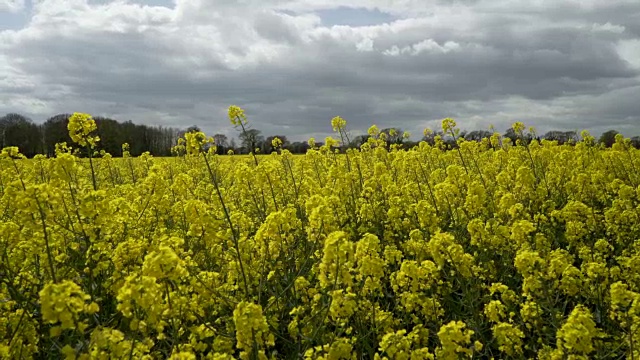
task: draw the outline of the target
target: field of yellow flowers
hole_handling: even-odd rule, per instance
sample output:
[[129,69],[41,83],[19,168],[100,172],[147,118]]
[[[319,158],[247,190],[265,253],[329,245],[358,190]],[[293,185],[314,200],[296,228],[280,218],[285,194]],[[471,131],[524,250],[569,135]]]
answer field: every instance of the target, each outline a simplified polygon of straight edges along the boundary
[[[176,149],[177,157],[157,159],[147,155],[114,159],[107,154],[89,158],[77,158],[69,147],[60,143],[56,158],[23,159],[16,148],[5,148],[0,156],[0,358],[135,359],[433,359],[494,358],[585,359],[640,358],[640,154],[620,134],[612,149],[602,149],[586,131],[581,142],[561,146],[549,141],[526,141],[524,125],[513,124],[521,139],[513,143],[497,134],[480,142],[459,140],[456,148],[447,150],[441,139],[408,150],[388,145],[375,126],[369,130],[371,138],[360,150],[337,151],[336,145],[347,138],[346,122],[338,116],[332,120],[335,137],[297,157],[285,150],[263,157],[219,156],[206,147],[209,140],[201,133],[189,133]],[[74,146],[91,151],[96,145],[95,124],[89,115],[74,114],[68,126]],[[248,122],[241,108],[229,107],[229,120],[243,132]],[[447,118],[442,123],[445,133],[456,138],[456,122]]]

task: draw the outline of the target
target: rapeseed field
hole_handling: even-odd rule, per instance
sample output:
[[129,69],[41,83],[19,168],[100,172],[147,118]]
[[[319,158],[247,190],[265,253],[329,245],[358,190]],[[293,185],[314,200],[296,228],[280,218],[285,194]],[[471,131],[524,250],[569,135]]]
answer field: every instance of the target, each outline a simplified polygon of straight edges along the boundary
[[[514,142],[497,134],[478,142],[459,139],[457,124],[450,118],[442,122],[443,131],[458,143],[450,149],[441,138],[407,149],[388,144],[375,125],[369,129],[370,140],[359,149],[339,150],[348,136],[347,122],[338,116],[330,122],[336,135],[319,146],[310,138],[311,150],[301,157],[282,150],[267,156],[218,156],[203,132],[187,133],[171,158],[130,157],[125,143],[123,159],[97,153],[88,159],[75,156],[73,147],[91,153],[99,142],[91,116],[75,113],[68,125],[73,144],[59,144],[56,157],[24,159],[17,148],[4,148],[0,156],[0,358],[133,359],[449,359],[476,358],[543,359],[640,358],[640,152],[619,134],[612,148],[602,148],[587,131],[574,145],[532,140],[522,123],[512,125],[519,138]],[[228,118],[242,132],[249,123],[241,107],[231,106]]]

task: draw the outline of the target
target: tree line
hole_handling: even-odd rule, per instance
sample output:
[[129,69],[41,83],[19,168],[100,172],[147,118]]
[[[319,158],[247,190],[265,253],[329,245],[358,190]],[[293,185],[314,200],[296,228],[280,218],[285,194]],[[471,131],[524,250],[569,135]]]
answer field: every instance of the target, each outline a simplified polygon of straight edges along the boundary
[[[130,121],[122,122],[103,117],[94,117],[97,127],[97,134],[100,138],[97,150],[102,150],[114,156],[122,156],[122,144],[129,143],[131,155],[137,156],[147,151],[156,156],[171,156],[171,150],[180,134],[179,130],[171,127],[151,126],[136,124]],[[55,144],[65,142],[70,146],[72,142],[67,127],[70,114],[59,114],[51,117],[41,124],[36,124],[28,118],[20,114],[10,113],[0,118],[0,148],[11,146],[17,146],[22,154],[29,157],[39,154],[50,156],[55,155]]]
[[[113,156],[122,156],[122,144],[128,143],[131,156],[138,156],[146,151],[155,156],[172,156],[171,149],[177,144],[177,140],[187,132],[200,130],[196,125],[185,129],[169,127],[135,124],[131,121],[122,122],[104,117],[94,117],[97,127],[97,135],[101,138],[97,150],[103,150]],[[0,149],[9,146],[17,146],[25,156],[32,157],[37,154],[51,156],[55,155],[55,144],[63,142],[72,143],[67,128],[68,120],[71,114],[59,114],[47,119],[43,124],[37,124],[25,116],[17,113],[10,113],[0,118]],[[249,129],[239,135],[239,145],[235,139],[222,134],[212,135],[219,154],[225,154],[230,150],[236,153],[247,153],[251,151],[266,154],[274,151],[272,140],[277,136],[282,142],[282,148],[296,154],[305,153],[310,147],[307,141],[289,141],[286,135],[274,135],[264,136],[260,130]],[[388,144],[399,144],[406,148],[414,147],[418,142],[404,138],[402,128],[387,128],[380,131],[385,134]],[[544,139],[557,141],[562,144],[580,141],[576,131],[550,131],[541,136],[535,136],[539,140]],[[468,132],[461,132],[459,136],[468,140],[479,141],[483,138],[492,136],[492,132],[485,130],[475,130]],[[365,134],[354,136],[344,148],[357,148],[368,141],[369,135]],[[610,130],[600,135],[599,142],[609,147],[615,142],[616,130]],[[424,136],[421,140],[432,143],[438,134],[454,147],[456,142],[447,137],[441,132],[435,132]],[[631,145],[640,149],[640,136],[631,137]],[[502,136],[515,140],[517,136],[512,128]],[[321,146],[322,142],[317,142],[316,146]]]
[[[273,138],[278,137],[282,142],[282,148],[298,154],[305,153],[311,146],[305,141],[289,142],[285,135],[263,136],[260,130],[250,129],[239,135],[241,144],[238,148],[233,141],[229,142],[225,135],[214,135],[214,141],[220,154],[231,148],[235,152],[248,152],[250,148],[260,153],[270,153],[275,150],[272,145]],[[548,132],[541,136],[526,134],[527,140],[537,139],[539,141],[543,139],[557,142],[561,145],[580,141],[580,137],[576,131],[561,131],[555,130]],[[382,129],[379,133],[384,133],[388,144],[398,144],[405,148],[411,148],[420,142],[406,139],[401,128],[394,127]],[[484,138],[490,138],[493,133],[487,130],[475,130],[471,132],[463,131],[458,136],[470,141],[480,141]],[[455,140],[439,131],[424,136],[419,140],[434,144],[436,136],[440,136],[446,144],[452,147],[457,147]],[[367,142],[371,135],[363,134],[354,137],[342,148],[358,148]],[[608,130],[600,136],[599,142],[610,148],[615,142],[615,137],[619,132],[615,130]],[[514,130],[510,128],[502,135],[515,142],[518,137]],[[631,137],[631,145],[640,149],[640,136]],[[323,142],[316,142],[316,146],[322,146]]]
[[[575,131],[569,131],[551,130],[541,136],[530,133],[525,134],[525,140],[530,141],[534,139],[539,141],[543,140],[557,141],[560,145],[576,143],[581,140],[581,136]],[[485,138],[491,137],[492,132],[485,130],[475,130],[470,132],[462,131],[459,136],[467,140],[479,141]],[[611,147],[615,142],[616,135],[620,133],[616,130],[608,130],[602,134],[598,139],[598,143],[602,144],[606,147]],[[501,136],[515,142],[518,137],[514,129],[510,128]],[[445,136],[441,131],[436,133],[423,137],[422,141],[433,142],[434,137],[438,135],[444,138]],[[632,146],[640,149],[640,136],[635,136],[630,138]],[[452,138],[447,140],[454,145]]]

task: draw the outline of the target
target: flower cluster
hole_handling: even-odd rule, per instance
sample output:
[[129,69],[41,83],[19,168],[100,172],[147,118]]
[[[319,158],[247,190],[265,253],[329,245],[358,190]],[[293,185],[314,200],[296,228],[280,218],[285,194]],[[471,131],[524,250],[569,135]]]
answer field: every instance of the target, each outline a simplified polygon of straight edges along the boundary
[[[122,144],[123,157],[93,157],[97,126],[88,114],[74,114],[68,123],[73,145],[57,144],[55,157],[25,159],[14,146],[0,151],[0,358],[135,359],[409,359],[528,358],[549,359],[640,358],[640,153],[620,135],[611,149],[599,147],[586,131],[580,141],[562,145],[549,141],[538,141],[522,122],[512,125],[513,142],[496,133],[478,142],[463,140],[454,119],[443,119],[441,133],[409,149],[389,145],[389,139],[407,136],[396,130],[382,130],[372,125],[359,149],[344,149],[351,140],[347,120],[337,116],[330,121],[335,134],[321,145],[311,138],[307,154],[292,156],[275,137],[271,155],[218,155],[204,132],[186,132],[174,148],[175,158],[131,157],[128,144]],[[251,127],[243,109],[233,105],[228,110],[229,122],[242,132]]]
[[92,135],[97,129],[95,121],[89,114],[79,113],[75,113],[69,117],[68,128],[70,137],[73,141],[81,146],[87,146],[94,148],[100,139],[98,136]]

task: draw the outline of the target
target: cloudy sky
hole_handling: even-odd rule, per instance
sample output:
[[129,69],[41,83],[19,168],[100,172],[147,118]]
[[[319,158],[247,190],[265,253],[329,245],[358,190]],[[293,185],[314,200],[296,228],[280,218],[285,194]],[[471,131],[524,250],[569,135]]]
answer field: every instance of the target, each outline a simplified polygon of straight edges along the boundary
[[412,132],[416,139],[425,127],[436,128],[443,117],[454,117],[463,129],[488,128],[491,123],[501,130],[520,120],[542,132],[554,129],[589,129],[595,134],[614,127],[629,136],[640,135],[640,0],[371,0],[0,0],[0,113],[20,112],[40,123],[55,114],[78,111],[141,123],[183,127],[196,124],[208,133],[235,133],[225,116],[230,103],[244,107],[254,127],[268,134],[284,134],[296,140],[330,133],[330,119],[337,114],[345,118],[355,134],[374,123],[381,127],[396,126]]

